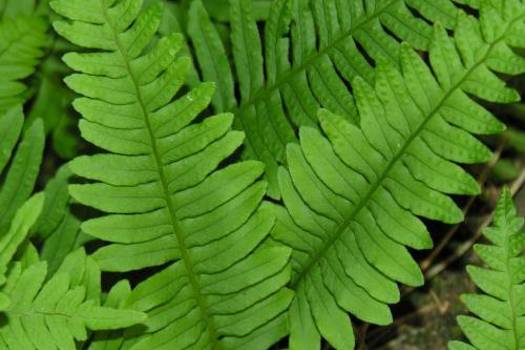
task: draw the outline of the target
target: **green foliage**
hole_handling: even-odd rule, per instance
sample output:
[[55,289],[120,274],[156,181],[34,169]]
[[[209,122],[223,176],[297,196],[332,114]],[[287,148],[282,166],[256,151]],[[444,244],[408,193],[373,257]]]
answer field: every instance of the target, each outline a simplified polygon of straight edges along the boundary
[[[410,43],[413,48],[428,50],[432,36],[432,27],[425,21],[440,22],[447,29],[455,28],[457,17],[462,11],[449,0],[432,1],[410,0],[349,1],[345,0],[308,0],[302,1],[276,0],[272,4],[262,39],[254,20],[254,12],[251,0],[230,0],[231,40],[234,68],[229,65],[224,47],[215,28],[200,1],[193,1],[190,11],[188,28],[204,80],[215,81],[218,87],[218,94],[214,97],[213,104],[217,112],[230,111],[236,115],[236,125],[246,133],[244,157],[263,161],[266,165],[266,172],[269,183],[269,196],[279,198],[277,174],[278,165],[286,163],[285,149],[288,143],[297,141],[293,127],[304,126],[317,127],[317,110],[322,107],[344,116],[355,124],[359,119],[354,98],[347,85],[359,76],[371,84],[374,80],[374,70],[370,60],[377,62],[388,61],[395,65],[399,62],[400,40]],[[240,100],[234,95],[234,70],[237,75]],[[418,12],[422,18],[416,17],[411,11]]]
[[[42,194],[36,195],[30,199],[29,198],[33,190],[41,160],[44,146],[42,124],[38,121],[25,132],[22,142],[18,143],[23,123],[23,116],[20,108],[15,107],[0,116],[0,174],[4,179],[0,189],[0,209],[3,213],[0,224],[0,310],[4,310],[10,303],[9,297],[4,292],[2,287],[6,281],[5,275],[11,262],[19,247],[26,239],[42,208],[44,198]],[[11,161],[12,153],[16,148],[16,154]],[[10,163],[9,169],[4,172],[4,168]]]
[[[25,240],[31,228],[41,211],[43,203],[43,194],[38,194],[33,197],[23,204],[17,212],[11,223],[9,230],[3,235],[0,241],[0,287],[4,285],[6,281],[5,275],[11,262],[19,247]],[[0,312],[5,310],[11,305],[9,295],[5,293],[3,286],[0,290]]]
[[[0,0],[0,265],[0,349],[15,350],[265,349],[286,346],[291,350],[319,349],[324,341],[336,349],[354,349],[356,341],[350,317],[381,326],[394,321],[389,305],[400,301],[398,283],[419,287],[425,280],[409,249],[430,249],[433,243],[423,219],[451,224],[463,221],[463,214],[450,195],[478,195],[479,183],[460,165],[487,162],[492,152],[475,137],[502,132],[505,127],[486,108],[488,104],[518,102],[519,94],[505,83],[508,78],[525,72],[525,59],[518,54],[525,48],[525,2],[519,0],[57,0]],[[518,348],[521,326],[518,296],[522,278],[504,275],[520,269],[521,251],[500,238],[495,246],[476,248],[492,270],[483,272],[479,286],[492,296],[464,298],[468,306],[479,318],[459,318],[468,339],[479,349],[495,349],[496,343],[481,344],[489,337],[505,348]],[[86,154],[62,164],[77,154],[81,140],[73,130],[72,107],[83,116],[78,125]],[[500,208],[495,222],[501,232],[518,232],[515,226]],[[522,131],[509,130],[509,145],[519,151]],[[46,135],[50,146],[40,173]],[[470,349],[469,345],[452,341],[451,349]],[[501,295],[501,285],[512,291]]]
[[26,78],[34,72],[35,67],[43,53],[43,47],[47,44],[46,27],[45,23],[40,17],[32,16],[19,15],[15,17],[6,16],[0,19],[0,114],[14,106],[25,101],[29,93],[25,85],[18,80]]
[[504,188],[497,205],[493,220],[492,226],[483,231],[484,236],[488,239],[491,244],[476,244],[474,250],[484,263],[486,267],[467,266],[468,273],[473,281],[481,290],[484,294],[464,294],[461,299],[474,316],[458,316],[458,323],[472,345],[457,341],[449,342],[449,350],[465,350],[474,349],[485,350],[506,349],[511,350],[525,347],[523,320],[525,313],[523,306],[525,298],[525,289],[523,268],[525,261],[523,254],[525,246],[525,235],[522,229],[525,220],[518,216],[509,189]]
[[0,2],[0,113],[13,106],[34,98],[28,113],[30,123],[40,117],[43,121],[46,135],[51,134],[53,148],[57,154],[66,159],[72,158],[77,152],[78,140],[72,132],[74,120],[71,115],[70,106],[73,97],[71,92],[61,81],[66,70],[64,65],[57,56],[60,51],[60,41],[55,34],[48,30],[50,20],[53,15],[48,6],[48,0],[35,1],[31,0],[5,0]]
[[87,235],[80,230],[80,221],[69,211],[70,201],[70,197],[68,191],[68,182],[72,174],[67,165],[64,165],[48,183],[45,189],[45,202],[40,216],[34,227],[35,235],[42,244],[40,255],[41,259],[48,263],[48,273],[53,274],[62,263],[66,256],[88,242],[93,240],[93,237]]
[[80,202],[111,215],[83,222],[82,230],[95,237],[113,243],[96,251],[92,256],[103,270],[123,272],[172,263],[135,287],[127,302],[132,308],[149,313],[145,333],[132,340],[134,349],[181,349],[191,346],[197,348],[266,348],[286,333],[286,311],[293,294],[283,286],[288,282],[290,271],[288,266],[289,248],[268,246],[264,241],[274,222],[267,205],[261,202],[267,186],[261,179],[263,164],[252,160],[217,169],[243,142],[243,133],[231,130],[233,115],[223,114],[210,117],[201,122],[192,122],[208,104],[214,92],[213,84],[202,84],[180,98],[174,99],[184,81],[189,61],[176,56],[183,44],[180,35],[170,35],[152,43],[160,22],[163,7],[154,5],[141,12],[141,1],[129,0],[107,2],[63,0],[50,3],[54,10],[71,20],[54,22],[55,30],[74,44],[95,50],[87,53],[68,53],[63,60],[78,73],[65,78],[69,87],[84,96],[74,101],[74,106],[84,117],[79,126],[83,137],[108,153],[77,158],[69,166],[75,174],[97,181],[91,184],[71,185],[70,194]]
[[44,262],[37,262],[28,266],[18,263],[13,265],[7,279],[3,292],[12,299],[9,306],[2,311],[6,323],[0,330],[0,345],[3,349],[22,350],[58,349],[63,350],[76,349],[75,341],[85,341],[88,335],[86,330],[113,329],[129,326],[144,321],[146,315],[140,312],[98,306],[98,300],[100,293],[100,271],[92,259],[86,256],[82,249],[68,256],[62,266],[52,277],[46,279],[48,265]]
[[[4,237],[10,228],[12,220],[16,213],[30,197],[33,191],[42,159],[44,147],[44,140],[43,129],[41,121],[36,121],[24,131],[22,141],[18,143],[24,122],[22,112],[20,107],[15,107],[0,116],[0,148],[2,151],[0,154],[0,174],[9,163],[9,169],[2,175],[4,178],[0,191],[0,211],[2,215],[0,218],[0,237]],[[35,217],[30,221],[34,222],[38,216],[38,212]],[[16,152],[13,157],[12,154],[16,147]],[[22,218],[18,220],[26,220]]]
[[65,85],[62,81],[63,75],[69,72],[59,60],[56,56],[51,55],[45,61],[41,62],[39,69],[39,83],[31,109],[28,115],[28,120],[34,120],[40,117],[44,122],[46,135],[50,135],[54,151],[61,157],[65,159],[70,159],[76,156],[79,142],[76,134],[71,131],[75,129],[75,123],[70,106],[73,99],[73,94]]
[[491,152],[471,135],[498,132],[504,127],[466,94],[490,101],[511,102],[520,98],[515,91],[507,87],[494,73],[519,74],[525,70],[525,60],[514,53],[509,46],[523,47],[525,5],[516,1],[505,1],[505,6],[497,7],[488,2],[483,3],[479,21],[467,15],[460,15],[453,41],[441,25],[436,24],[429,54],[432,71],[411,48],[403,44],[400,55],[400,72],[391,63],[382,63],[376,69],[374,87],[358,76],[352,85],[359,113],[359,128],[344,118],[322,110],[319,115],[323,135],[314,128],[301,127],[299,145],[293,144],[287,146],[288,171],[281,167],[278,178],[286,211],[276,206],[278,221],[272,237],[295,249],[292,255],[293,276],[290,287],[297,292],[290,313],[290,349],[316,349],[322,335],[337,349],[353,348],[354,339],[347,312],[365,321],[381,325],[391,323],[391,314],[385,305],[399,301],[399,293],[395,281],[414,286],[423,284],[423,276],[405,248],[426,249],[433,245],[424,226],[416,216],[454,224],[463,220],[462,212],[446,194],[478,194],[479,187],[473,178],[454,163],[472,163],[488,161]]
[[[68,350],[77,348],[73,339],[82,341],[87,339],[86,327],[91,330],[120,328],[136,324],[144,320],[145,314],[137,311],[117,310],[98,306],[100,295],[100,271],[92,259],[81,250],[68,256],[61,267],[52,268],[49,274],[46,262],[40,262],[36,250],[28,241],[28,237],[37,227],[44,232],[46,227],[53,227],[47,222],[43,222],[41,215],[45,215],[46,220],[62,215],[66,209],[65,205],[57,207],[53,189],[45,192],[52,195],[45,197],[43,192],[31,196],[38,175],[44,147],[44,133],[42,121],[38,119],[24,131],[21,142],[17,142],[24,123],[21,107],[15,107],[0,116],[0,173],[8,163],[9,169],[2,175],[3,181],[0,191],[0,209],[2,213],[0,229],[0,315],[2,322],[0,329],[0,348],[14,350]],[[64,251],[56,249],[51,261],[55,263]]]

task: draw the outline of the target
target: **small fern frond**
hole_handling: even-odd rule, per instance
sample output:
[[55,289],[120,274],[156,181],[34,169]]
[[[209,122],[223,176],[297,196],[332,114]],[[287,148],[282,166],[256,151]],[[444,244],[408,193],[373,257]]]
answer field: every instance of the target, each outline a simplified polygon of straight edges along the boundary
[[8,295],[4,293],[2,287],[6,280],[5,275],[8,270],[8,268],[20,245],[26,240],[31,228],[36,221],[42,209],[44,199],[44,195],[41,193],[32,197],[21,206],[16,213],[11,223],[9,231],[2,236],[0,240],[0,310],[4,310],[8,307],[10,303]]
[[122,310],[99,306],[100,284],[100,271],[92,259],[86,256],[83,250],[79,250],[66,258],[61,268],[46,282],[47,270],[46,262],[40,262],[24,268],[23,264],[17,262],[12,266],[5,286],[2,291],[11,299],[10,305],[2,312],[7,321],[0,330],[0,348],[9,350],[76,349],[75,341],[86,341],[88,336],[87,330],[116,329],[130,326],[144,321],[146,317],[145,313],[129,310]]
[[54,23],[56,31],[79,46],[91,48],[94,52],[66,54],[63,60],[78,73],[66,78],[67,85],[83,96],[73,103],[83,117],[79,127],[84,138],[108,153],[74,159],[70,166],[73,172],[96,183],[70,186],[70,193],[79,202],[110,214],[82,223],[82,230],[111,244],[96,251],[93,256],[102,269],[108,271],[129,271],[172,263],[139,285],[132,292],[127,305],[149,314],[145,333],[130,341],[134,350],[199,348],[226,349],[264,348],[286,334],[286,312],[292,297],[291,291],[284,288],[290,277],[288,262],[290,249],[281,247],[271,247],[264,243],[274,223],[273,217],[262,200],[267,185],[260,180],[265,166],[257,161],[240,162],[217,170],[220,163],[231,155],[243,143],[243,133],[231,130],[233,115],[221,114],[192,123],[208,105],[214,92],[213,84],[203,84],[179,98],[174,99],[184,81],[189,60],[175,58],[183,44],[180,36],[172,35],[153,41],[162,13],[162,7],[154,5],[141,12],[142,0],[58,0],[50,5],[68,20]]
[[525,331],[523,324],[525,313],[523,306],[525,299],[525,277],[524,273],[525,259],[523,255],[525,244],[525,234],[522,230],[524,222],[524,218],[518,217],[509,188],[504,188],[497,205],[494,215],[492,226],[483,231],[484,236],[489,240],[491,244],[476,244],[473,249],[486,265],[486,267],[468,266],[467,271],[474,283],[482,290],[483,294],[465,294],[460,297],[474,316],[458,316],[458,323],[472,345],[457,341],[449,342],[449,350],[517,350],[525,347]]
[[15,156],[11,160],[11,155],[16,145],[23,126],[23,117],[20,105],[11,109],[0,117],[0,174],[9,161],[10,165],[0,191],[0,211],[2,214],[0,217],[0,237],[8,230],[12,219],[17,211],[33,192],[34,187],[39,171],[44,149],[44,134],[42,120],[37,120],[25,130],[22,140],[18,146]]
[[353,349],[354,341],[347,311],[365,321],[382,325],[392,321],[387,305],[400,300],[396,282],[417,286],[423,284],[423,276],[405,246],[417,249],[431,248],[432,243],[426,228],[417,216],[448,223],[458,223],[464,218],[461,211],[447,194],[478,194],[478,183],[455,163],[473,163],[487,161],[491,156],[490,150],[471,135],[498,132],[504,126],[466,94],[490,101],[509,102],[519,100],[519,95],[496,76],[495,72],[518,74],[525,71],[525,59],[515,54],[511,47],[525,47],[525,3],[514,0],[504,0],[495,6],[493,1],[482,1],[480,20],[464,15],[459,17],[454,38],[450,38],[442,26],[436,24],[430,49],[431,70],[418,54],[406,45],[402,46],[400,57],[401,73],[393,64],[381,63],[376,70],[374,87],[359,77],[354,80],[353,87],[359,113],[360,129],[347,120],[324,110],[319,115],[322,130],[327,138],[314,128],[304,126],[300,131],[300,144],[290,144],[287,149],[288,170],[280,169],[279,176],[282,196],[287,210],[275,206],[278,218],[273,237],[293,248],[292,261],[293,273],[291,287],[297,292],[290,311],[291,333],[290,349],[315,349],[322,335],[337,349]]
[[[19,140],[24,122],[21,107],[15,107],[5,112],[0,114],[0,176],[4,179],[0,189],[0,210],[2,210],[2,217],[0,217],[0,310],[6,309],[10,302],[8,296],[2,292],[2,286],[6,282],[5,275],[9,266],[19,247],[27,238],[41,211],[44,198],[43,194],[37,194],[30,199],[39,169],[44,146],[44,140],[42,123],[38,121],[28,128],[24,134],[23,139],[19,144]],[[4,171],[5,166],[10,163],[9,169]],[[16,155],[12,158],[12,153],[16,148]]]
[[[246,133],[244,156],[265,162],[270,196],[278,198],[277,167],[286,162],[285,149],[288,143],[297,141],[293,127],[306,126],[317,127],[317,110],[322,107],[344,116],[354,123],[358,123],[357,107],[348,85],[357,76],[372,84],[374,80],[374,70],[370,59],[376,62],[386,61],[398,65],[401,40],[408,42],[414,48],[427,50],[431,41],[432,27],[427,22],[440,22],[448,29],[455,28],[457,17],[462,11],[449,0],[382,0],[376,1],[346,0],[311,0],[303,1],[277,0],[273,2],[264,29],[264,36],[260,35],[253,17],[252,0],[230,0],[231,43],[235,69],[230,66],[217,30],[209,19],[204,6],[198,1],[193,1],[190,9],[188,29],[204,80],[217,82],[218,93],[212,102],[217,112],[229,111],[235,114],[237,127]],[[239,101],[234,95],[234,70],[238,79]],[[415,16],[411,11],[419,12],[420,17]]]
[[15,17],[5,17],[0,22],[0,114],[17,105],[24,102],[27,96],[27,88],[20,80],[26,78],[33,73],[35,66],[39,63],[39,59],[43,54],[43,48],[47,42],[47,36],[45,35],[47,27],[44,20],[35,16],[29,16],[19,15]]
[[[32,199],[28,200],[32,193],[38,175],[43,153],[44,145],[43,127],[41,121],[37,120],[24,131],[21,143],[19,140],[24,122],[21,107],[14,107],[0,116],[0,173],[3,179],[0,189],[0,209],[2,213],[0,220],[0,241],[4,244],[2,249],[8,249],[1,254],[2,275],[6,270],[7,266],[19,245],[23,242],[29,233],[29,229],[36,221],[42,207],[43,195],[35,195]],[[3,170],[9,164],[8,171]],[[11,155],[16,148],[15,156]]]

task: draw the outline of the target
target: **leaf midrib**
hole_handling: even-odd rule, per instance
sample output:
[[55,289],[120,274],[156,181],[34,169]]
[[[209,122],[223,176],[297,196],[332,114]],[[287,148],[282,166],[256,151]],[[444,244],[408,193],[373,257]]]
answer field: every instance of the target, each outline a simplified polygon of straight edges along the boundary
[[302,282],[304,278],[317,263],[322,260],[327,252],[347,229],[357,216],[362,209],[366,207],[369,201],[373,196],[378,188],[382,185],[383,181],[388,178],[390,172],[400,159],[404,156],[406,151],[423,130],[431,119],[441,108],[450,96],[458,90],[469,77],[469,75],[485,62],[496,45],[504,39],[508,31],[516,22],[525,17],[525,15],[522,14],[511,21],[502,35],[491,43],[483,57],[470,67],[465,73],[443,96],[432,110],[428,114],[420,125],[405,142],[394,157],[389,162],[387,166],[380,176],[344,222],[338,226],[333,235],[322,247],[317,253],[313,255],[302,272],[295,276],[291,282],[291,288],[294,289]]
[[206,324],[208,332],[208,338],[212,349],[219,349],[217,330],[213,320],[209,315],[209,308],[205,299],[202,294],[198,277],[193,270],[194,266],[188,248],[184,242],[183,231],[176,217],[176,212],[169,190],[168,182],[164,172],[163,163],[156,142],[157,140],[150,122],[150,118],[149,113],[144,102],[138,81],[133,73],[128,56],[108,15],[107,11],[106,0],[102,0],[103,4],[103,12],[104,18],[111,30],[116,44],[125,64],[128,73],[135,89],[135,93],[144,118],[145,123],[151,142],[152,151],[166,203],[172,228],[178,244],[184,266],[197,304]]
[[268,100],[273,95],[274,91],[279,90],[281,86],[287,84],[294,79],[295,76],[306,70],[327,54],[341,43],[351,37],[364,26],[368,24],[371,21],[382,15],[384,11],[398,2],[404,0],[391,0],[378,9],[369,17],[367,17],[338,36],[331,43],[320,50],[313,53],[304,61],[299,65],[291,69],[279,79],[275,81],[272,85],[262,87],[245,102],[236,107],[230,109],[230,112],[236,115],[242,114],[244,110],[249,109],[252,105],[256,105],[261,101]]

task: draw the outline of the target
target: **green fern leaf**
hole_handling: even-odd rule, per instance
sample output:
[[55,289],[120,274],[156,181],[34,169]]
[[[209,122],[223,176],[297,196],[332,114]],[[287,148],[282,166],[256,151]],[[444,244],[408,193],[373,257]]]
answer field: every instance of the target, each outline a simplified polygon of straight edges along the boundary
[[[21,107],[15,107],[0,116],[0,173],[4,179],[0,191],[0,209],[2,213],[0,220],[0,240],[5,243],[4,250],[8,247],[9,253],[5,252],[0,257],[4,271],[19,246],[29,233],[29,229],[36,221],[40,212],[41,203],[44,195],[37,195],[29,200],[34,188],[41,162],[44,146],[44,139],[42,122],[38,120],[28,127],[23,134],[22,141],[18,143],[24,122]],[[9,162],[9,167],[7,171],[3,170]],[[16,148],[15,156],[11,155]]]
[[[42,208],[43,194],[38,194],[29,199],[35,183],[42,156],[44,144],[42,125],[40,121],[36,122],[24,132],[23,140],[17,147],[23,124],[23,115],[20,107],[15,107],[0,115],[0,173],[4,179],[0,192],[0,208],[3,212],[0,222],[0,288],[5,282],[5,274],[12,259],[29,234],[31,228],[35,223]],[[9,298],[0,290],[0,310],[5,309],[9,304]],[[3,170],[10,161],[11,163],[8,171],[2,174]],[[16,148],[16,155],[12,158],[12,153]]]
[[[0,241],[0,275],[5,275],[9,264],[17,251],[18,248],[27,237],[32,226],[33,226],[42,210],[44,199],[44,194],[40,193],[32,197],[21,206],[13,219],[8,232],[4,235]],[[1,278],[0,282],[4,282]]]
[[[0,217],[0,236],[8,230],[11,221],[19,207],[29,198],[33,191],[34,187],[39,171],[43,153],[44,145],[44,138],[42,121],[37,119],[24,133],[23,140],[18,146],[16,154],[11,161],[11,163],[0,192],[0,211],[2,214]],[[23,123],[23,119],[21,107],[15,107],[0,117],[0,135],[1,139],[0,166],[0,173],[11,158],[12,151],[16,145]]]
[[47,44],[46,29],[45,23],[40,17],[19,15],[15,17],[5,17],[0,22],[0,114],[4,112],[12,107],[25,101],[27,94],[27,90],[25,85],[19,81],[27,77],[32,74],[43,53],[42,48]]
[[79,157],[70,164],[73,173],[98,182],[70,187],[70,193],[78,201],[111,215],[83,222],[82,229],[90,235],[112,243],[96,251],[93,256],[102,269],[108,271],[127,271],[173,263],[136,287],[131,294],[128,305],[149,315],[144,336],[131,340],[133,349],[182,349],[187,347],[223,349],[265,348],[286,334],[286,311],[293,295],[283,287],[289,280],[289,248],[267,246],[264,242],[274,223],[271,213],[261,201],[267,186],[261,179],[263,164],[254,161],[240,162],[217,171],[218,165],[232,154],[243,142],[243,134],[231,130],[233,115],[222,114],[207,118],[199,123],[191,123],[209,103],[214,91],[213,84],[202,84],[182,97],[173,100],[184,81],[189,60],[175,58],[183,44],[180,36],[170,35],[150,45],[162,15],[161,6],[154,6],[140,12],[142,1],[61,0],[50,3],[56,11],[71,20],[55,22],[54,27],[59,33],[77,45],[97,50],[89,53],[69,53],[63,59],[70,67],[80,72],[67,78],[66,82],[75,91],[85,96],[76,100],[73,105],[83,116],[80,127],[83,138],[109,152],[89,157]]
[[291,334],[290,349],[316,349],[322,335],[337,349],[352,349],[354,341],[347,311],[365,321],[382,325],[392,321],[387,305],[400,300],[396,282],[417,286],[423,284],[423,276],[405,247],[420,249],[431,248],[432,242],[426,229],[417,216],[448,223],[457,223],[463,219],[462,212],[446,194],[478,194],[480,189],[476,181],[455,163],[473,163],[487,161],[492,153],[471,135],[502,131],[503,125],[469,97],[467,93],[489,101],[502,102],[516,101],[520,97],[495,75],[494,71],[517,75],[525,70],[525,60],[514,53],[510,46],[524,47],[525,6],[521,1],[507,0],[495,7],[492,2],[482,2],[480,20],[465,15],[459,16],[455,37],[451,39],[442,26],[436,24],[430,51],[431,70],[412,49],[403,44],[400,56],[400,73],[393,64],[383,63],[377,67],[374,87],[357,77],[352,84],[360,118],[360,129],[346,119],[323,110],[319,116],[324,136],[314,128],[302,127],[300,133],[300,143],[289,145],[287,149],[288,170],[281,169],[278,176],[286,209],[275,206],[278,221],[272,237],[293,248],[292,261],[293,273],[291,287],[297,292],[290,311]]
[[[213,101],[214,109],[219,112],[230,111],[236,115],[236,127],[246,132],[244,156],[249,159],[257,159],[265,162],[270,196],[279,198],[277,171],[279,165],[286,163],[285,149],[288,142],[297,142],[293,126],[317,126],[317,111],[321,106],[344,116],[354,123],[358,123],[358,116],[354,98],[347,86],[357,76],[372,84],[374,80],[374,69],[368,59],[378,62],[387,61],[397,65],[399,61],[400,39],[406,41],[414,48],[427,50],[431,41],[432,27],[425,21],[442,23],[447,29],[455,28],[460,9],[448,0],[381,0],[377,1],[343,0],[309,0],[303,1],[277,0],[273,2],[264,29],[264,43],[256,26],[251,0],[230,0],[231,41],[235,70],[239,81],[240,101],[235,98],[233,84],[233,70],[224,54],[225,50],[218,34],[200,1],[193,1],[190,9],[188,29],[204,80],[217,82],[218,92]],[[417,11],[424,19],[414,16],[411,11]]]
[[518,218],[509,189],[504,188],[497,205],[492,226],[484,230],[483,234],[493,244],[477,244],[474,248],[475,252],[485,263],[487,267],[468,266],[467,271],[474,282],[485,294],[462,294],[462,300],[475,316],[458,316],[458,323],[473,346],[457,341],[449,342],[449,349],[454,350],[470,349],[489,350],[501,349],[509,350],[520,349],[525,346],[523,322],[524,311],[522,306],[525,296],[525,290],[523,270],[524,259],[523,254],[525,238],[522,228],[524,223],[524,218]]
[[43,261],[25,268],[19,263],[12,266],[3,292],[11,298],[11,303],[4,311],[4,316],[8,322],[0,329],[0,348],[12,350],[25,350],[56,349],[65,350],[76,349],[75,340],[84,342],[87,338],[87,329],[93,330],[122,328],[139,323],[145,320],[146,315],[140,312],[98,306],[98,291],[92,290],[94,286],[99,288],[100,272],[92,260],[81,249],[68,257],[60,269],[46,282],[47,264]]
[[[44,197],[42,193],[34,196],[22,205],[18,210],[12,222],[9,230],[0,240],[0,287],[6,282],[5,275],[12,260],[19,247],[25,240],[42,209]],[[9,306],[10,302],[9,296],[7,295],[0,288],[0,311],[6,310]]]
[[55,176],[47,184],[44,192],[46,197],[42,212],[34,227],[35,234],[42,242],[42,246],[40,250],[40,259],[46,261],[48,265],[48,272],[50,275],[54,274],[67,255],[93,239],[80,230],[80,221],[69,211],[70,199],[68,191],[68,182],[72,174],[67,165],[59,169]]

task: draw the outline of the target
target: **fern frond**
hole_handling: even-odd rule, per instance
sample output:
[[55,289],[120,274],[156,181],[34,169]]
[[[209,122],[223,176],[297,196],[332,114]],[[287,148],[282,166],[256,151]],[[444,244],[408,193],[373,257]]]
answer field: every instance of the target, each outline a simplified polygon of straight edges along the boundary
[[40,250],[40,259],[46,261],[48,265],[48,274],[53,275],[68,254],[76,250],[86,243],[93,239],[80,230],[80,221],[69,211],[70,199],[68,191],[68,182],[72,174],[67,165],[63,165],[45,187],[45,200],[41,215],[34,226],[35,235],[42,241],[42,246]]
[[4,310],[3,315],[7,321],[0,330],[0,345],[1,349],[18,350],[62,349],[68,350],[77,348],[75,341],[85,341],[88,335],[86,330],[113,329],[127,327],[141,322],[145,320],[146,315],[140,312],[98,306],[98,299],[100,292],[100,271],[92,259],[86,256],[82,249],[68,256],[62,266],[50,279],[46,281],[47,271],[47,264],[43,261],[25,268],[19,263],[13,265],[7,279],[3,292],[11,298],[11,304]]
[[[293,126],[316,126],[318,107],[326,108],[346,117],[354,123],[359,122],[354,98],[347,86],[355,77],[361,77],[371,84],[374,79],[374,71],[369,58],[376,62],[385,61],[397,64],[400,50],[400,40],[406,41],[414,48],[427,50],[431,41],[432,27],[425,21],[442,23],[448,29],[455,28],[457,15],[462,12],[450,0],[381,0],[377,1],[345,0],[313,0],[301,1],[277,0],[273,2],[265,25],[263,41],[255,23],[250,0],[230,0],[231,39],[235,69],[231,68],[224,53],[225,49],[202,4],[198,1],[193,2],[190,12],[188,28],[204,80],[218,82],[218,93],[212,102],[217,112],[230,111],[236,115],[236,126],[246,133],[244,154],[246,158],[262,160],[266,165],[270,196],[278,198],[277,173],[278,166],[285,163],[285,147],[290,142],[297,142]],[[235,98],[232,82],[234,69],[238,78],[241,97],[239,101]],[[411,11],[419,12],[422,18],[416,17]]]
[[[41,163],[44,146],[43,124],[38,120],[28,127],[23,134],[21,142],[19,140],[24,122],[21,107],[14,107],[0,116],[0,173],[3,178],[3,182],[0,188],[0,209],[2,213],[0,220],[0,240],[15,249],[8,254],[4,253],[1,259],[5,268],[19,245],[26,237],[29,229],[37,220],[40,210],[41,204],[36,204],[44,200],[40,194],[28,201],[33,191]],[[9,163],[8,171],[4,171],[4,167]],[[11,155],[16,148],[15,156]],[[21,214],[22,211],[29,215]]]
[[44,195],[41,193],[34,196],[24,203],[18,210],[11,223],[9,231],[1,237],[0,242],[0,311],[6,310],[10,304],[10,297],[5,293],[1,287],[5,284],[6,280],[5,275],[12,260],[21,244],[26,240],[31,228],[36,221],[42,209],[44,199]]
[[[26,239],[31,228],[35,223],[42,208],[43,194],[36,195],[30,199],[39,169],[44,146],[44,140],[41,122],[37,121],[24,132],[23,139],[19,144],[19,140],[24,122],[21,107],[15,107],[0,115],[0,176],[4,179],[0,191],[0,210],[2,210],[2,217],[0,217],[0,310],[5,309],[9,303],[9,298],[2,292],[1,287],[5,282],[5,275],[12,259],[20,246]],[[11,163],[8,171],[3,171],[8,163]],[[12,153],[16,148],[16,155],[12,158]]]
[[93,257],[104,271],[127,271],[173,263],[136,287],[127,304],[149,315],[145,334],[133,345],[132,349],[181,349],[189,347],[218,349],[257,348],[268,346],[286,333],[286,311],[292,297],[291,292],[283,287],[289,280],[289,248],[267,247],[263,242],[275,221],[262,201],[267,185],[259,179],[263,172],[263,164],[255,161],[240,162],[218,170],[218,165],[232,154],[243,142],[242,133],[231,130],[233,115],[225,114],[210,117],[199,123],[191,123],[208,104],[214,92],[213,84],[202,84],[182,97],[173,100],[183,82],[188,60],[175,58],[183,43],[178,35],[169,35],[152,44],[162,13],[160,6],[153,6],[141,13],[142,1],[60,0],[51,3],[53,9],[70,20],[57,22],[53,25],[59,33],[77,45],[93,49],[91,53],[70,53],[63,58],[70,67],[80,72],[67,78],[66,82],[75,91],[85,96],[75,100],[74,106],[83,116],[80,127],[83,138],[109,152],[89,157],[79,157],[70,164],[73,172],[97,183],[70,186],[70,193],[77,201],[110,214],[84,223],[81,228],[88,234],[112,243],[96,251]]
[[5,17],[0,22],[0,114],[13,107],[25,101],[27,93],[27,88],[20,80],[25,78],[32,74],[40,58],[43,54],[43,48],[47,42],[45,21],[38,17],[34,16],[29,16],[19,15],[14,17]]
[[300,129],[300,144],[290,144],[287,149],[288,170],[281,169],[278,176],[286,209],[274,207],[278,218],[273,237],[293,248],[292,261],[293,273],[291,287],[297,292],[290,311],[291,333],[290,349],[312,349],[317,347],[322,335],[337,349],[352,349],[354,341],[346,311],[367,322],[384,325],[392,321],[387,305],[400,300],[396,282],[417,286],[423,283],[423,277],[416,262],[412,259],[405,246],[417,249],[431,248],[432,243],[426,228],[417,216],[448,223],[456,223],[463,219],[462,212],[447,194],[478,194],[479,187],[475,180],[455,163],[474,163],[489,160],[491,151],[471,135],[498,132],[504,126],[466,94],[489,101],[508,102],[519,100],[519,95],[496,76],[495,72],[515,74],[525,71],[525,59],[515,54],[511,47],[525,47],[525,5],[522,1],[507,0],[499,2],[482,1],[480,20],[464,15],[459,17],[454,38],[450,38],[442,26],[436,24],[430,49],[431,70],[411,48],[403,44],[400,56],[401,73],[393,64],[383,63],[377,67],[374,88],[361,78],[356,78],[352,84],[359,112],[360,129],[346,119],[323,110],[319,116],[326,139],[316,128],[304,127]]
[[0,174],[10,160],[10,166],[0,191],[0,211],[2,214],[0,217],[0,237],[9,229],[10,223],[19,207],[28,199],[33,192],[34,187],[39,171],[43,153],[44,145],[44,139],[43,126],[41,120],[36,120],[24,133],[23,139],[18,146],[15,156],[11,159],[12,152],[17,144],[18,139],[22,129],[23,121],[23,117],[21,107],[14,107],[0,117],[0,166]]
[[483,294],[465,294],[460,297],[474,316],[458,316],[458,323],[473,346],[457,341],[449,342],[449,350],[497,350],[511,350],[525,348],[525,330],[523,326],[523,319],[525,312],[522,305],[525,299],[525,289],[523,268],[525,261],[523,254],[525,246],[525,235],[522,230],[524,219],[518,216],[508,187],[504,188],[498,202],[491,227],[484,229],[483,234],[492,244],[476,244],[473,249],[486,265],[485,267],[467,266],[467,270],[474,283],[482,290]]

